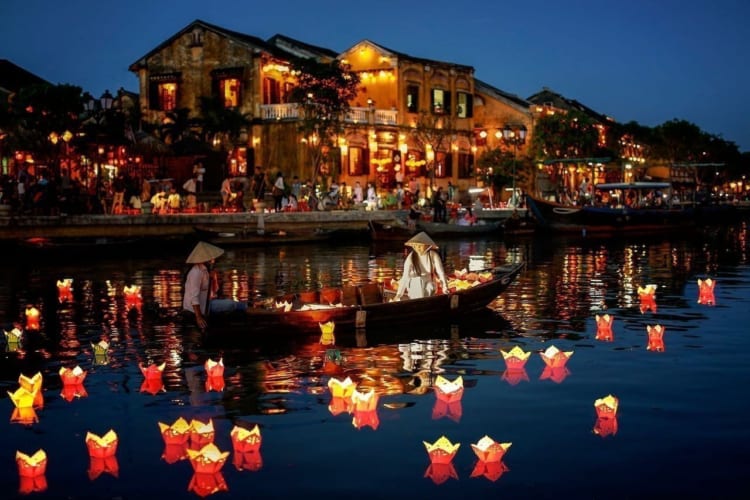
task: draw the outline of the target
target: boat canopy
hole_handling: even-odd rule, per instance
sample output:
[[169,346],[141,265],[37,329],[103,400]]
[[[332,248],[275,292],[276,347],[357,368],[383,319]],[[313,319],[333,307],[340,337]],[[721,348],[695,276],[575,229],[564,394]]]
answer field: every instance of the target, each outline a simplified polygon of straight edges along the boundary
[[638,190],[663,189],[671,187],[671,184],[667,182],[647,182],[624,183],[604,183],[595,185],[595,189],[606,190],[623,190],[627,189]]

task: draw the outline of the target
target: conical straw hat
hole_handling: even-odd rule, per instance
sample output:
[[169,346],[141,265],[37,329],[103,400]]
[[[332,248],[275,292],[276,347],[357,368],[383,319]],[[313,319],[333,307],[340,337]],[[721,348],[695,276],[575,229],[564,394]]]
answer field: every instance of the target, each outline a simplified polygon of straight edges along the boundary
[[224,250],[206,242],[200,241],[195,247],[186,260],[186,263],[194,264],[207,262],[220,256],[224,253]]
[[405,246],[410,246],[420,254],[426,253],[430,248],[439,249],[438,245],[424,232],[420,232],[405,243]]

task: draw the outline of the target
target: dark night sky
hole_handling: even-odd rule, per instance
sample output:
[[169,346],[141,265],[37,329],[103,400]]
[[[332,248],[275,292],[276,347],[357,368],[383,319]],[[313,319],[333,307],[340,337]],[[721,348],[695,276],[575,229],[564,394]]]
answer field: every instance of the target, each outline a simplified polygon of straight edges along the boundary
[[114,2],[98,0],[0,0],[0,56],[53,83],[72,83],[99,96],[105,89],[138,91],[137,77],[128,71],[129,65],[196,19],[266,39],[277,33],[341,52],[364,38],[409,55],[474,66],[476,77],[496,87],[525,98],[547,87],[622,122],[635,121],[651,127],[675,118],[691,121],[705,131],[736,143],[741,150],[750,150],[750,67],[748,63],[750,4],[747,0],[634,0],[623,2],[592,0],[503,2],[492,0],[481,2],[380,0],[372,2],[347,2],[331,0],[262,2],[251,0],[133,0]]

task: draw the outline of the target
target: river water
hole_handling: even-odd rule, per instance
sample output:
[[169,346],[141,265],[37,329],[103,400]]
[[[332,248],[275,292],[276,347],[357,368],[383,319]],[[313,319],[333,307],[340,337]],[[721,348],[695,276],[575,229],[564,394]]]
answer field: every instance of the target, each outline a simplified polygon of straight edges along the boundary
[[[533,237],[491,241],[440,242],[447,269],[458,270],[524,261],[527,269],[491,306],[495,312],[457,325],[427,324],[407,331],[341,332],[334,346],[322,346],[319,337],[253,336],[252,332],[216,332],[203,337],[178,320],[186,255],[154,251],[152,256],[80,258],[30,255],[0,264],[0,317],[7,332],[32,304],[40,311],[39,331],[25,330],[20,343],[5,343],[1,359],[0,436],[0,489],[3,498],[30,493],[39,498],[192,498],[216,493],[215,498],[426,498],[623,498],[678,494],[688,497],[739,497],[743,491],[750,446],[748,384],[750,271],[747,226],[743,223],[689,234],[621,239]],[[303,289],[394,278],[403,258],[403,247],[349,244],[230,249],[217,261],[225,294],[243,300],[279,296]],[[158,423],[171,425],[179,418],[213,423],[217,448],[230,454],[217,474],[195,474],[183,448],[165,446]],[[347,378],[380,397],[373,411],[356,411],[331,396],[327,382]],[[30,377],[39,372],[43,377],[41,406],[20,416],[6,391],[16,392],[20,373]],[[15,462],[16,450],[31,455],[41,448],[47,453],[46,475],[35,480],[21,479]],[[119,436],[114,458],[91,459],[85,442],[88,431],[101,436],[111,429]],[[484,435],[511,445],[500,463],[478,462],[472,448]],[[263,441],[258,451],[235,453],[230,435],[235,426],[252,429],[257,425]],[[450,465],[431,464],[425,445],[443,436],[460,445]],[[432,386],[441,379],[455,383],[460,375],[465,390],[458,401],[441,400]],[[616,420],[598,420],[593,402],[610,394],[620,400]],[[515,346],[531,354],[522,370],[507,370],[502,354]],[[548,369],[540,354],[552,346],[571,354],[564,368]],[[83,387],[63,386],[58,371],[78,365],[87,372]],[[699,304],[698,278],[715,280],[714,304]],[[204,363],[223,358],[224,378],[207,380]],[[138,367],[165,363],[162,376],[148,381]],[[654,308],[639,299],[639,289],[656,284]],[[611,337],[597,331],[597,316],[613,318]],[[92,345],[106,339],[106,354],[96,354]],[[662,344],[647,333],[663,327]],[[140,286],[141,300],[125,292]],[[57,283],[70,279],[70,293]]]

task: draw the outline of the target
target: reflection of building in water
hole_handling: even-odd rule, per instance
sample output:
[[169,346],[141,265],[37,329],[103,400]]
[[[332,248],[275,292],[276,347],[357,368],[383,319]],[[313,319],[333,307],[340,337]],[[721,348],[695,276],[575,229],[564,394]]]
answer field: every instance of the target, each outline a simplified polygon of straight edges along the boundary
[[404,382],[406,392],[424,393],[433,384],[435,375],[445,372],[442,366],[447,359],[450,346],[450,340],[427,340],[412,342],[408,344],[399,344],[398,348],[402,362],[402,367],[404,371],[415,374],[413,378]]

